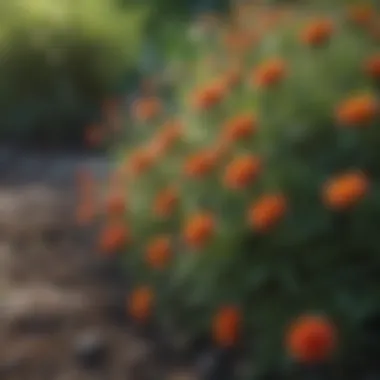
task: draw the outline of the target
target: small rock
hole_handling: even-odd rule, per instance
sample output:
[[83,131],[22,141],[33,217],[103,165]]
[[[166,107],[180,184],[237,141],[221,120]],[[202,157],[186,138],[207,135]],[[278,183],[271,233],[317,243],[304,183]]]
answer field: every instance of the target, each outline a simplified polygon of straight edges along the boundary
[[158,374],[159,368],[155,365],[154,354],[151,345],[148,344],[132,335],[128,336],[129,347],[126,358],[124,359],[127,364],[128,362],[127,373],[131,379],[136,380],[156,380],[160,378],[159,373]]
[[104,368],[107,363],[108,359],[108,345],[105,339],[99,333],[90,331],[82,334],[78,337],[75,343],[75,356],[77,361],[80,366],[88,370],[93,369],[99,369]]
[[129,342],[129,349],[126,356],[125,360],[131,364],[134,364],[138,362],[144,362],[142,361],[148,362],[154,356],[152,346],[147,343],[147,342],[142,340],[138,338],[133,334],[130,333],[126,335],[125,340]]

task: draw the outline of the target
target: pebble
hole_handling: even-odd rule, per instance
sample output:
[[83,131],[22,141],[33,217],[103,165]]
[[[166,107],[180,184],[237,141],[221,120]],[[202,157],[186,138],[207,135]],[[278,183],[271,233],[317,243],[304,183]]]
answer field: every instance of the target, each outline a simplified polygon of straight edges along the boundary
[[81,367],[88,370],[95,369],[101,369],[105,367],[109,358],[108,355],[108,344],[105,338],[99,332],[89,331],[83,333],[77,337],[74,345],[75,357],[78,364]]
[[145,342],[131,335],[128,340],[130,344],[129,347],[133,349],[128,350],[125,360],[128,364],[127,368],[127,372],[132,380],[156,380],[162,378],[160,375],[160,370],[155,362],[155,358],[154,353],[151,346]]

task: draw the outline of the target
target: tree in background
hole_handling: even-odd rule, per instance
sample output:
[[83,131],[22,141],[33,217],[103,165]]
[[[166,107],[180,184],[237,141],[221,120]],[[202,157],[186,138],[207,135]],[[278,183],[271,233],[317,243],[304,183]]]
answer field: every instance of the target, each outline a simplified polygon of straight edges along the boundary
[[0,135],[9,134],[25,134],[26,129],[42,128],[43,124],[54,134],[63,129],[69,129],[74,125],[59,125],[63,119],[77,116],[94,106],[109,94],[125,73],[136,63],[146,12],[140,7],[125,6],[123,13],[115,0],[62,0],[58,2],[54,0],[15,0],[11,2],[1,2],[0,7],[0,91],[1,122]]

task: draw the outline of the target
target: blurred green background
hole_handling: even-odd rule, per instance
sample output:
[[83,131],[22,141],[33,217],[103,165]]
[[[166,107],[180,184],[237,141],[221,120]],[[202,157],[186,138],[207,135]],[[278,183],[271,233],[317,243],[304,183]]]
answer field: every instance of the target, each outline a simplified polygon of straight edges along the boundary
[[135,88],[141,76],[156,70],[165,54],[167,35],[194,14],[212,9],[226,9],[227,0],[206,1],[146,0],[43,0],[14,0],[0,3],[0,140],[11,140],[33,142],[44,140],[49,142],[72,143],[81,139],[83,126],[96,121],[101,103],[108,98],[122,95]]
[[16,0],[12,2],[5,2],[0,4],[0,96],[1,118],[0,137],[29,140],[44,137],[59,139],[68,136],[75,139],[80,133],[80,126],[94,111],[97,105],[113,88],[122,75],[132,68],[139,50],[143,25],[148,13],[144,9],[130,6],[127,11],[122,12],[115,2],[107,0],[63,0],[58,2],[50,0]]
[[[148,77],[163,68],[165,63],[189,52],[187,47],[182,46],[188,23],[199,14],[214,12],[222,13],[228,10],[230,0],[59,0],[13,0],[0,2],[0,141],[21,141],[35,143],[46,141],[48,145],[54,142],[62,145],[81,143],[84,126],[99,122],[101,103],[110,98],[119,98],[134,92],[143,77]],[[290,0],[275,0],[281,4]],[[263,4],[273,0],[261,0]]]

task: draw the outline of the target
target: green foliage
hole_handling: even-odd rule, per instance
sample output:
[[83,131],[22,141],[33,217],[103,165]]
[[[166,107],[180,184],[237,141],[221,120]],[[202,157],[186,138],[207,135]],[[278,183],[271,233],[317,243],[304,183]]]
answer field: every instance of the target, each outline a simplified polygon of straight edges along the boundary
[[[50,109],[59,114],[75,114],[82,108],[97,102],[109,93],[135,61],[139,49],[141,33],[147,13],[141,8],[129,8],[123,11],[112,1],[106,0],[65,0],[57,2],[52,0],[16,0],[1,4],[0,19],[0,101],[3,117],[17,115],[22,108],[26,111],[25,121],[30,127]],[[14,126],[21,124],[9,122]]]
[[[331,13],[334,27],[327,41],[319,46],[307,46],[298,36],[314,16],[293,10],[270,27],[259,24],[268,18],[265,10],[254,9],[249,15],[250,29],[239,26],[244,36],[254,31],[261,39],[232,55],[223,42],[228,31],[222,26],[206,33],[196,44],[197,57],[184,58],[176,83],[177,111],[136,125],[134,145],[126,147],[122,162],[135,163],[137,154],[150,156],[152,165],[132,178],[127,188],[129,210],[126,217],[134,240],[125,258],[137,284],[150,284],[157,295],[156,319],[177,327],[190,337],[211,333],[212,317],[221,305],[232,304],[239,307],[244,318],[241,336],[248,351],[255,352],[254,362],[259,367],[272,367],[289,361],[283,342],[287,326],[297,315],[317,312],[325,314],[334,322],[339,333],[341,349],[360,334],[360,320],[378,306],[377,276],[374,270],[379,261],[377,229],[380,212],[380,173],[376,165],[380,158],[380,124],[378,112],[368,120],[350,125],[339,120],[338,108],[348,99],[364,93],[379,101],[378,82],[364,70],[364,62],[377,51],[377,42],[369,36],[368,30],[351,25],[344,13]],[[238,142],[228,141],[226,153],[216,156],[215,167],[200,179],[194,178],[184,170],[189,155],[200,154],[205,149],[213,153],[222,144],[221,135],[226,121],[248,113],[255,113],[257,128],[253,134]],[[352,170],[363,171],[371,186],[353,206],[340,211],[324,201],[323,193],[328,180]],[[285,211],[278,222],[264,230],[247,222],[247,214],[251,206],[267,194],[283,194],[286,204]],[[239,155],[257,155],[262,160],[262,170],[255,180],[235,191],[225,179],[227,165]],[[193,249],[186,238],[186,226],[193,214],[208,211],[215,217],[215,235],[198,249]],[[160,234],[170,234],[176,250],[163,272],[155,270],[146,255],[147,245]],[[179,204],[169,219],[160,219],[154,212],[155,199],[164,188],[172,185],[178,188]],[[273,58],[280,59],[286,67],[277,85],[251,83],[259,67]],[[162,154],[153,149],[161,141],[164,121],[175,117],[180,119],[183,129],[182,138]],[[189,100],[199,88],[204,92],[217,79],[224,99],[212,105],[203,103],[204,110],[196,109]],[[240,82],[234,86],[227,85],[226,76],[235,66],[231,58],[238,58]]]
[[[165,25],[169,21],[171,22],[179,20],[188,20],[191,16],[200,11],[206,12],[209,11],[220,11],[224,12],[228,9],[230,1],[228,0],[201,1],[185,0],[181,1],[171,0],[137,0],[133,1],[148,7],[152,10],[151,20],[152,18],[152,25],[157,26]],[[130,4],[131,0],[119,0],[123,3]]]

